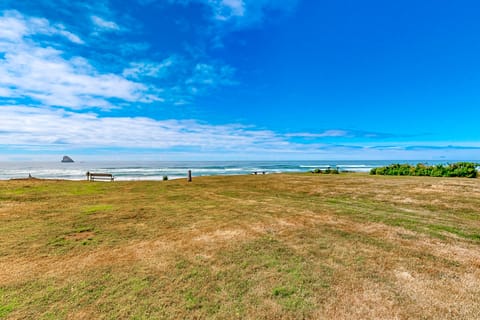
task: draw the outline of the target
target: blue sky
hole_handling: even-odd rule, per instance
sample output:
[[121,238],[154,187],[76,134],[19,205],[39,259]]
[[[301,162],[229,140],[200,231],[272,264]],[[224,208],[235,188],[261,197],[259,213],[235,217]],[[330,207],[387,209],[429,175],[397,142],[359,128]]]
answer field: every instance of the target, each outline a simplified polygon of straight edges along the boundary
[[230,160],[348,159],[480,160],[480,131],[478,127],[480,96],[480,26],[478,1],[424,0],[420,1],[348,0],[166,0],[92,1],[42,0],[31,1],[3,0],[0,4],[0,160],[57,159],[65,153],[82,159]]

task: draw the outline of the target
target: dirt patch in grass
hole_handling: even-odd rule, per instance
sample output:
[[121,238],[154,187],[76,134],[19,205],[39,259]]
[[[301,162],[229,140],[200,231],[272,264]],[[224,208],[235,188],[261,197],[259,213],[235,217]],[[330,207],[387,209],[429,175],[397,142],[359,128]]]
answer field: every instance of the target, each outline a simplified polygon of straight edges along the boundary
[[236,239],[245,238],[246,233],[245,230],[239,229],[235,230],[217,230],[213,232],[209,233],[204,233],[200,235],[193,238],[194,241],[197,241],[207,243],[214,243],[220,241],[229,241],[233,239]]
[[95,235],[96,234],[92,231],[86,231],[84,232],[80,232],[72,234],[65,236],[65,239],[68,240],[78,241],[92,239]]

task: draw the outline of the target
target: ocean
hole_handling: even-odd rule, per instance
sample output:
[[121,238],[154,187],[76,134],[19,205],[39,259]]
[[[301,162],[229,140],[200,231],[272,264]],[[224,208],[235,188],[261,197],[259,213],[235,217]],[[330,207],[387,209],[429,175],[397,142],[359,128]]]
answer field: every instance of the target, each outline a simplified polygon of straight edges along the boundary
[[[132,162],[128,161],[82,162],[69,163],[53,162],[0,162],[0,180],[26,178],[30,175],[35,178],[50,179],[85,180],[87,171],[92,172],[112,173],[116,180],[162,180],[165,175],[170,179],[186,178],[189,169],[193,176],[233,175],[251,174],[255,172],[270,174],[274,173],[307,172],[316,169],[336,168],[341,171],[362,172],[369,172],[371,168],[388,165],[394,163],[408,163],[412,164],[421,163],[431,164],[447,163],[443,161],[404,161],[380,160],[378,161],[179,161],[175,162],[159,161],[152,161]],[[456,161],[448,161],[451,163]]]

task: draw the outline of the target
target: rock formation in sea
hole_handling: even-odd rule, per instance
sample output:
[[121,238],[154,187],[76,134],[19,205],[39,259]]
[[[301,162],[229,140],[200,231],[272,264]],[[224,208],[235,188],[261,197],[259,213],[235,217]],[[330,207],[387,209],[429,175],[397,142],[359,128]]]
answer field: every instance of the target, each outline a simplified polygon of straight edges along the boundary
[[68,156],[64,156],[62,160],[61,161],[61,162],[66,163],[72,163],[74,162],[73,159],[72,159]]

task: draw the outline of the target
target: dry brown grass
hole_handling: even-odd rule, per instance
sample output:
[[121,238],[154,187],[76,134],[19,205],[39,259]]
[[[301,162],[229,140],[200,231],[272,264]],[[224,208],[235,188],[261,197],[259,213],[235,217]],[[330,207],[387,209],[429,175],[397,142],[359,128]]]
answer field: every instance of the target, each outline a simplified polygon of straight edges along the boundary
[[360,174],[322,175],[296,174],[195,178],[193,183],[177,180],[162,182],[126,182],[104,183],[29,180],[0,182],[0,317],[15,319],[92,319],[128,318],[137,319],[175,318],[322,319],[480,319],[480,179],[369,176]]

